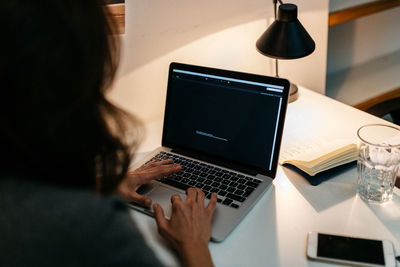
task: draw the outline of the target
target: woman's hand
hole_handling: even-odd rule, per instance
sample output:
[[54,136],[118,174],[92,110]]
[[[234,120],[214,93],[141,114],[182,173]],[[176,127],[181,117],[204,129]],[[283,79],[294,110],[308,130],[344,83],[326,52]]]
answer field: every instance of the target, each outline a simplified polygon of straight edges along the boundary
[[124,179],[122,180],[117,189],[117,193],[121,195],[128,201],[134,202],[140,205],[147,207],[151,206],[152,201],[149,197],[141,195],[136,192],[139,187],[144,184],[148,183],[153,180],[175,173],[181,170],[181,166],[178,164],[173,164],[172,158],[167,160],[159,161],[152,161],[148,163],[133,171],[129,171]]
[[153,204],[154,214],[158,228],[159,233],[172,244],[172,245],[181,255],[186,266],[213,266],[210,254],[207,246],[211,236],[211,220],[216,206],[217,196],[214,192],[206,208],[204,208],[204,204],[205,196],[202,190],[195,188],[189,188],[187,191],[187,200],[183,202],[178,194],[171,196],[172,208],[172,214],[170,220],[166,220],[163,210],[159,204]]

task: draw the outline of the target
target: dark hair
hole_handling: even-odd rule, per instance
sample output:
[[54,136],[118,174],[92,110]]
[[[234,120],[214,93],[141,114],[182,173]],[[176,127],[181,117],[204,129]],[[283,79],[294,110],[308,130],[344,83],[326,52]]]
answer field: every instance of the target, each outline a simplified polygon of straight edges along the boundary
[[[1,56],[0,67],[1,94],[0,99],[0,133],[2,158],[0,165],[2,174],[12,174],[64,186],[96,189],[103,194],[112,192],[126,172],[131,159],[128,146],[123,143],[119,133],[123,131],[123,113],[106,99],[105,92],[112,82],[118,65],[119,43],[105,16],[104,8],[101,1],[91,0],[74,1],[58,0],[33,1],[29,0],[13,0],[2,3],[2,13],[0,23],[3,27],[0,49]],[[110,122],[114,127],[110,128]]]

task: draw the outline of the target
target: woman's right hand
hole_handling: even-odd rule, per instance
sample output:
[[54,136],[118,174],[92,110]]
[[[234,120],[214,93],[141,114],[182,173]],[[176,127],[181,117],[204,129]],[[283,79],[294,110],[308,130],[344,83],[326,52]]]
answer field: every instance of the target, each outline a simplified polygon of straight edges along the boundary
[[187,198],[184,202],[177,193],[171,197],[172,207],[172,214],[170,220],[166,220],[162,207],[157,203],[153,205],[154,213],[158,228],[159,233],[170,242],[173,247],[179,252],[186,266],[194,267],[195,266],[213,266],[211,256],[208,247],[211,235],[211,221],[217,202],[217,196],[214,192],[206,208],[204,208],[204,204],[205,196],[202,190],[195,188],[189,188],[187,191]]

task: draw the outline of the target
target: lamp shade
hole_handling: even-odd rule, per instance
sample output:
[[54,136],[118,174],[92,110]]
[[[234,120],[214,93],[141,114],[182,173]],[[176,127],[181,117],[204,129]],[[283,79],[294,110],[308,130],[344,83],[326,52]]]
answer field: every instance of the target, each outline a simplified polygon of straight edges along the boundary
[[278,17],[256,42],[256,47],[260,53],[266,56],[279,59],[294,59],[304,57],[312,53],[315,49],[315,43],[297,18],[297,6],[293,4],[280,4],[278,12]]

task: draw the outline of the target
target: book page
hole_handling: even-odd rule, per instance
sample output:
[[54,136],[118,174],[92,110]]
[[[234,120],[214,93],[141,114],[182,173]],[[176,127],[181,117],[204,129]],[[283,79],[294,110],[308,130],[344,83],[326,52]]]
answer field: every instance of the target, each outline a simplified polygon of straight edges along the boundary
[[[342,121],[333,121],[330,123],[325,123],[326,118],[324,114],[315,113],[315,111],[311,109],[301,109],[300,111],[294,112],[288,112],[286,119],[286,123],[291,126],[284,129],[279,161],[281,165],[287,161],[292,160],[303,161],[307,162],[315,160],[331,152],[352,144],[356,144],[357,140],[356,130],[354,134],[339,130],[342,126]],[[325,125],[322,127],[318,127],[318,131],[314,127],[310,127],[310,124],[317,125]]]
[[329,153],[344,147],[353,143],[351,139],[344,139],[332,140],[328,141],[321,138],[293,138],[293,136],[290,140],[286,140],[285,144],[282,147],[280,155],[279,162],[282,166],[286,161],[293,160],[309,162],[317,159],[324,156]]

